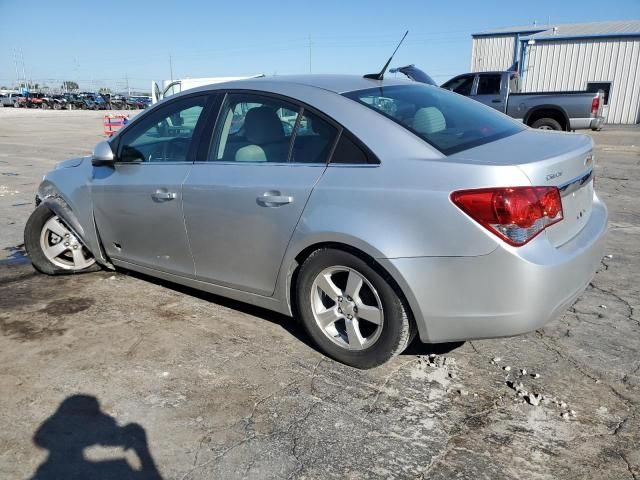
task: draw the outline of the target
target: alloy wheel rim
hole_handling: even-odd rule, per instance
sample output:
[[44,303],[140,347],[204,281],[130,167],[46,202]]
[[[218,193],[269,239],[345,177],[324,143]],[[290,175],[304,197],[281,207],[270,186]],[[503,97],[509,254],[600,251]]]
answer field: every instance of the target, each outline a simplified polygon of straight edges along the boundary
[[95,260],[78,239],[60,220],[58,216],[52,216],[45,224],[42,229],[40,237],[40,243],[42,251],[47,259],[56,266],[66,270],[83,270],[93,265]]
[[334,343],[343,348],[350,350],[363,350],[373,345],[380,337],[384,323],[383,306],[377,291],[364,275],[351,268],[343,266],[334,266],[325,269],[317,275],[312,285],[311,294],[311,307],[316,323],[323,333]]

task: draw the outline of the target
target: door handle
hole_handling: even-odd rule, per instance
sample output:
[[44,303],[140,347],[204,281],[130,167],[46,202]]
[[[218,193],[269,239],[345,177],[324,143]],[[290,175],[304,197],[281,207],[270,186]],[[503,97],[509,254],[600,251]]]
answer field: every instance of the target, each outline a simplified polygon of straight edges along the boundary
[[262,206],[269,207],[275,207],[288,204],[293,202],[293,197],[291,196],[281,195],[280,191],[269,191],[256,198],[257,203]]
[[177,198],[177,194],[174,192],[170,192],[159,190],[158,190],[152,194],[152,198],[156,199],[157,200],[172,200],[176,198]]
[[498,99],[494,99],[493,101],[492,99],[492,103],[502,103],[502,100]]

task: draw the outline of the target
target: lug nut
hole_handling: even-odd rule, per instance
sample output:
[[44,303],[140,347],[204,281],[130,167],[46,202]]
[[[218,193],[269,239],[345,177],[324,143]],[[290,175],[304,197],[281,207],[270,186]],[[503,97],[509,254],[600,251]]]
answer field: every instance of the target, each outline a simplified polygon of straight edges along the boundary
[[343,301],[343,297],[339,296],[338,299],[339,302],[342,302]]
[[347,315],[347,318],[351,320],[353,317],[352,315]]
[[70,237],[70,233],[69,235],[68,233],[64,235],[65,238],[69,238]]
[[338,312],[341,313],[342,313],[342,309],[340,308],[338,308]]
[[73,248],[73,249],[77,249],[78,247],[78,245],[74,245]]
[[68,242],[64,242],[65,247],[66,246],[69,246],[71,244]]

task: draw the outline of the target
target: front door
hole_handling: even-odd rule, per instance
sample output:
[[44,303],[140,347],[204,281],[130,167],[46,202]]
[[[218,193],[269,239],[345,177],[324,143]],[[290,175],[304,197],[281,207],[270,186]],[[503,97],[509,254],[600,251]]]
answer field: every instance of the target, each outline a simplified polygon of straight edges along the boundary
[[115,166],[94,167],[94,175],[91,183],[95,220],[102,244],[110,258],[175,274],[193,276],[194,270],[193,260],[189,248],[182,211],[182,186],[193,165],[192,140],[197,129],[207,97],[199,95],[173,101],[141,118],[122,133],[117,145]]
[[200,162],[196,162],[184,185],[184,215],[196,268],[196,277],[201,280],[267,296],[273,293],[278,272],[289,241],[315,184],[326,169],[326,164],[339,130],[320,116],[279,98],[246,93],[231,93],[225,98],[207,158]]

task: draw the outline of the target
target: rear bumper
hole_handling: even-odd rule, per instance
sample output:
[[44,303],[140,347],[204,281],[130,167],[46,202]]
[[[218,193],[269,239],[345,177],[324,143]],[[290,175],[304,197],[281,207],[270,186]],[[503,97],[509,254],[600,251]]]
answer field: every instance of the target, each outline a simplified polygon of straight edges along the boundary
[[594,118],[590,117],[584,118],[574,118],[570,119],[570,130],[574,130],[589,129],[596,130],[601,129],[604,123],[604,117],[598,117]]
[[564,312],[586,288],[599,266],[604,253],[604,244],[607,225],[607,208],[595,197],[590,220],[575,238],[555,249],[543,233],[523,247],[517,248],[502,245],[488,255],[473,257],[431,257],[388,259],[381,261],[396,279],[406,296],[416,320],[422,342],[432,343],[518,335],[537,329]]
[[591,120],[590,128],[593,130],[599,130],[603,127],[604,123],[604,117],[598,117]]

